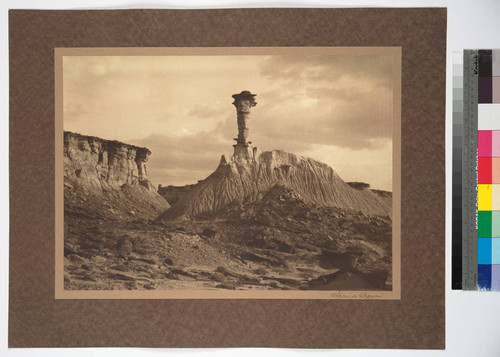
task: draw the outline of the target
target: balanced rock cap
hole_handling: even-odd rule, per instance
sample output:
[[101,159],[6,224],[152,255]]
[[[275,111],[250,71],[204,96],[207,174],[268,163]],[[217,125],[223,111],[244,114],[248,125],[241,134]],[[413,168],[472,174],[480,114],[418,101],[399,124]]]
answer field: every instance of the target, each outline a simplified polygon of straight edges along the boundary
[[252,104],[255,103],[255,98],[256,94],[253,94],[249,91],[242,91],[241,93],[237,94],[233,94],[232,97],[236,100],[234,101],[241,100],[249,100]]

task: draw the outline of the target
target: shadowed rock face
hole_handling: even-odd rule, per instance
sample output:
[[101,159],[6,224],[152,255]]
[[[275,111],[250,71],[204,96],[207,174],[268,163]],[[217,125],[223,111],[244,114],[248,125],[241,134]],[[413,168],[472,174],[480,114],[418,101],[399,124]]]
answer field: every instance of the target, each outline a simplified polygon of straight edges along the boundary
[[378,195],[370,190],[360,190],[347,185],[328,165],[312,159],[299,156],[279,150],[264,152],[240,153],[235,150],[235,154],[229,159],[223,156],[218,167],[214,173],[196,185],[170,208],[156,219],[161,222],[190,219],[215,212],[234,202],[250,202],[260,200],[264,194],[277,184],[279,184],[292,190],[305,202],[323,206],[335,207],[360,211],[365,214],[370,215],[391,216],[391,199]]
[[151,153],[148,149],[113,141],[68,132],[64,132],[64,169],[65,203],[66,211],[76,210],[81,211],[87,211],[105,217],[121,218],[132,217],[151,219],[155,217],[170,206],[166,200],[157,193],[155,187],[148,178],[146,164]]
[[180,199],[188,192],[196,186],[195,184],[188,185],[182,186],[175,186],[171,185],[167,186],[163,186],[160,184],[158,188],[158,193],[161,195],[172,205],[178,201]]

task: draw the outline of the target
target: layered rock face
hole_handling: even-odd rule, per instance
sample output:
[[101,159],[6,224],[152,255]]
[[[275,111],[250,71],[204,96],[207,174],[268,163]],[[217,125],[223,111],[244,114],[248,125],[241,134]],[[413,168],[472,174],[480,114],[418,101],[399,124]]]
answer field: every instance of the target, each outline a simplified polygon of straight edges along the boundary
[[276,185],[286,187],[294,191],[304,202],[322,206],[327,206],[359,211],[368,215],[390,216],[392,200],[381,196],[364,186],[354,188],[345,183],[328,165],[312,159],[299,156],[279,150],[275,150],[261,153],[249,147],[248,151],[239,151],[235,150],[235,154],[229,159],[223,156],[218,167],[215,172],[190,190],[169,209],[156,219],[160,221],[183,220],[214,213],[228,205],[237,202],[254,202],[262,199],[263,195]]
[[126,144],[116,141],[110,141],[95,137],[68,132],[64,132],[64,174],[65,196],[65,210],[88,211],[98,215],[120,219],[134,217],[146,219],[153,219],[160,213],[170,207],[167,201],[157,193],[155,187],[148,178],[146,164],[151,153],[148,149]]

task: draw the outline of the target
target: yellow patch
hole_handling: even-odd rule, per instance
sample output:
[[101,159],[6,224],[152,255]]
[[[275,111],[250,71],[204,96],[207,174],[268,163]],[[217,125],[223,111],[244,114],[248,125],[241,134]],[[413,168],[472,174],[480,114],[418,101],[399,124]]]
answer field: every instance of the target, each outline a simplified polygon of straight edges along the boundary
[[481,211],[491,211],[492,209],[492,185],[490,184],[479,184],[478,187],[478,210]]

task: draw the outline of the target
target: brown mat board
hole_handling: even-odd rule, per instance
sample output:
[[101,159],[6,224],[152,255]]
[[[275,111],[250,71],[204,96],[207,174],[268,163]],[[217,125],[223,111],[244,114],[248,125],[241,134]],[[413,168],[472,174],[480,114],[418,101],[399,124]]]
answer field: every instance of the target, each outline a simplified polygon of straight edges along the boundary
[[[270,347],[317,348],[444,348],[445,320],[444,253],[445,237],[445,111],[446,9],[243,9],[221,10],[111,10],[47,11],[13,10],[9,12],[10,62],[10,226],[9,347],[88,347],[121,346],[150,347]],[[54,208],[55,203],[54,148],[54,48],[59,47],[250,47],[255,46],[402,46],[401,219],[401,300],[368,301],[354,300],[56,300],[54,294],[55,235]]]

